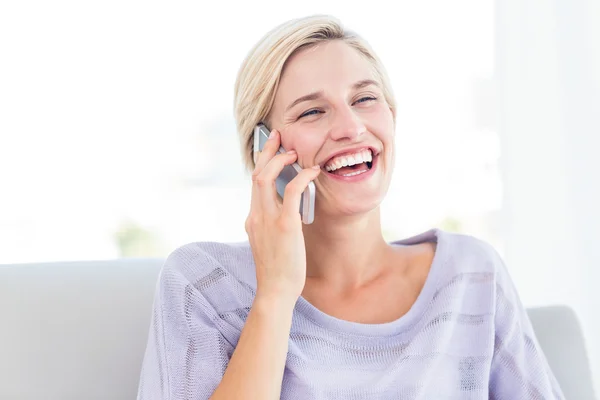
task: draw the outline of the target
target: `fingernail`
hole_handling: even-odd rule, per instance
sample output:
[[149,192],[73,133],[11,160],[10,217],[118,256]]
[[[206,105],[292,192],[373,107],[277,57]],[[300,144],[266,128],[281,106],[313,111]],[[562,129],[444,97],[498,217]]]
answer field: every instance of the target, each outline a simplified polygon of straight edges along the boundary
[[312,169],[319,170],[321,167],[318,165],[314,165],[312,168]]
[[276,131],[277,130],[273,130],[270,132],[269,139],[273,139],[275,137]]
[[294,154],[297,152],[294,150],[290,150],[285,153],[292,155],[290,154]]

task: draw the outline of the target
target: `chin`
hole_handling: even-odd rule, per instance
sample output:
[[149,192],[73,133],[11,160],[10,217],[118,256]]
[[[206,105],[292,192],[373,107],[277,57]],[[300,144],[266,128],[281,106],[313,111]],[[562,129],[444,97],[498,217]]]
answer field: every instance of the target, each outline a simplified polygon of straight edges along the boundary
[[359,175],[347,180],[326,176],[328,187],[327,194],[324,198],[319,196],[319,186],[317,189],[317,196],[316,205],[318,214],[327,215],[333,217],[366,214],[378,208],[386,196],[390,183],[390,176],[384,174],[378,161],[378,156],[374,161],[370,174]]
[[368,213],[378,208],[383,200],[385,193],[377,193],[367,194],[363,193],[352,196],[345,196],[340,198],[332,199],[329,205],[327,213],[331,215],[342,215],[346,216],[364,214]]

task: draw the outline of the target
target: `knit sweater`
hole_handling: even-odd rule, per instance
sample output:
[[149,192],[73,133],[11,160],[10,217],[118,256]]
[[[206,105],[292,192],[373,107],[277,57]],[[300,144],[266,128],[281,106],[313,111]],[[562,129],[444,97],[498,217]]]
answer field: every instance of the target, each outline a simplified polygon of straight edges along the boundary
[[[471,236],[432,229],[418,235],[389,243],[393,245],[409,245],[427,242],[437,242],[435,254],[423,288],[409,311],[392,323],[366,324],[338,319],[321,311],[301,296],[295,304],[280,399],[291,400],[327,399],[332,400],[368,399],[395,400],[440,399],[550,400],[564,397],[535,336],[532,326],[502,259],[489,243]],[[249,243],[194,242],[178,248],[167,257],[158,280],[149,335],[139,385],[138,400],[175,400],[208,399],[220,382],[238,341],[256,292],[255,266]]]

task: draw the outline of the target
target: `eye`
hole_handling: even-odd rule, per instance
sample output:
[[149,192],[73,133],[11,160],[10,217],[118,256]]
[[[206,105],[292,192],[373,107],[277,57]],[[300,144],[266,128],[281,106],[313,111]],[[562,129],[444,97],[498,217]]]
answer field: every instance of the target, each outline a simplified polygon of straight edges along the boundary
[[318,113],[322,113],[322,111],[315,109],[311,109],[313,110],[309,110],[299,116],[299,118],[301,118],[312,115],[316,115]]
[[364,102],[377,100],[377,98],[375,97],[369,96],[365,96],[356,101],[355,103],[364,103]]
[[[316,109],[312,109],[305,112],[298,117],[298,119],[302,118],[307,116],[320,114],[324,112],[321,110]],[[360,103],[364,103],[368,101],[373,101],[377,100],[377,98],[372,96],[366,96],[361,98],[354,102],[354,104]]]

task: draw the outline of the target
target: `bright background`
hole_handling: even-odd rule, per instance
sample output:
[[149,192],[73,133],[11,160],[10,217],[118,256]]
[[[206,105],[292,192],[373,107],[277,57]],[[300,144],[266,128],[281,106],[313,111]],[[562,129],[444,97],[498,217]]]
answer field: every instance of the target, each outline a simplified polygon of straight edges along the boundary
[[238,67],[253,44],[272,27],[288,19],[315,13],[331,13],[368,39],[388,69],[398,101],[398,140],[396,174],[382,211],[385,237],[391,240],[415,234],[435,226],[480,237],[492,243],[504,257],[526,305],[565,303],[574,307],[582,319],[596,371],[600,371],[598,268],[600,160],[595,154],[600,144],[600,8],[598,0],[547,3],[529,0],[413,1],[380,2],[308,1],[290,4],[273,1],[230,2],[166,2],[121,0],[98,2],[3,2],[0,11],[0,263],[11,263],[165,256],[184,243],[204,240],[231,241],[246,240],[243,223],[249,208],[249,176],[243,170],[233,116],[233,87]]

